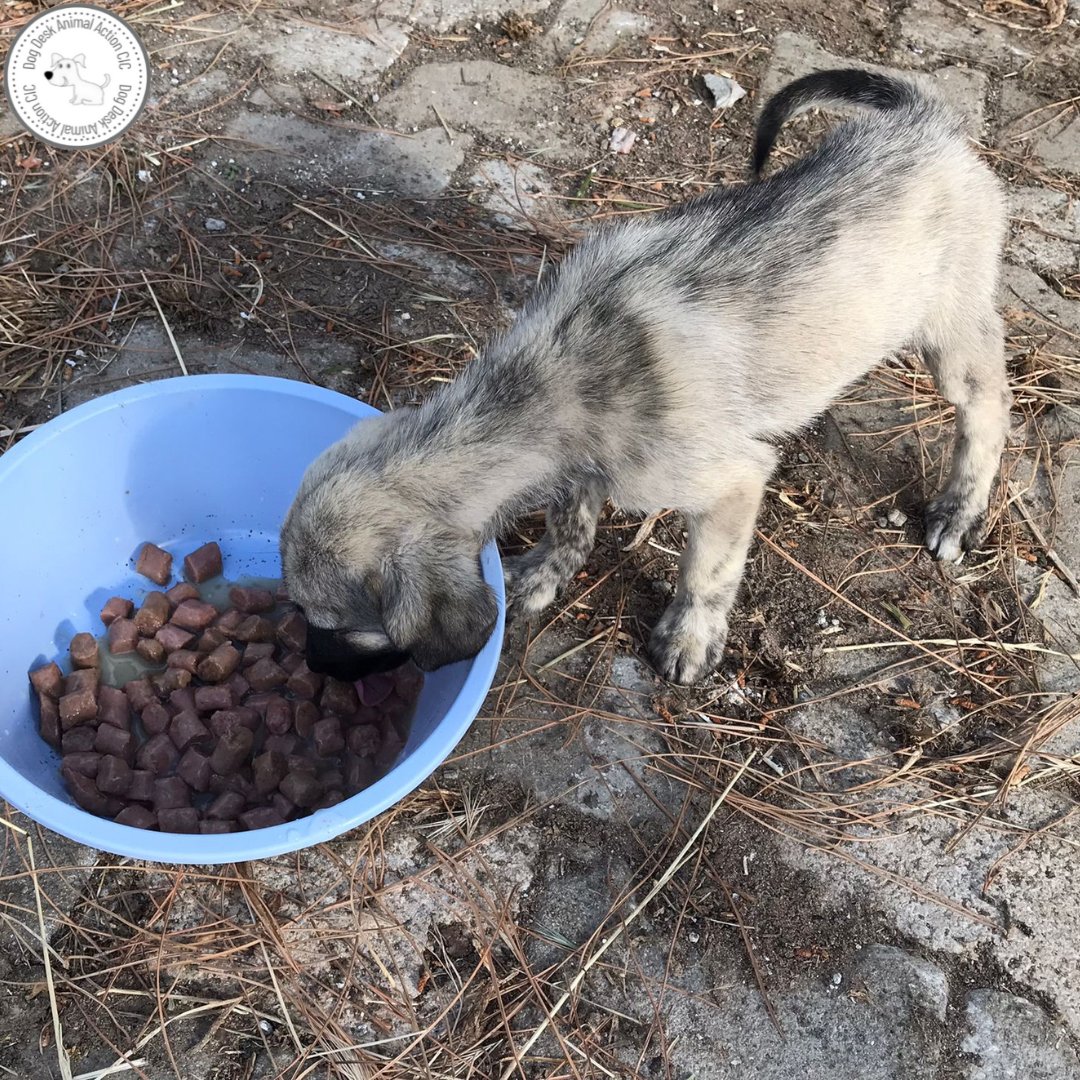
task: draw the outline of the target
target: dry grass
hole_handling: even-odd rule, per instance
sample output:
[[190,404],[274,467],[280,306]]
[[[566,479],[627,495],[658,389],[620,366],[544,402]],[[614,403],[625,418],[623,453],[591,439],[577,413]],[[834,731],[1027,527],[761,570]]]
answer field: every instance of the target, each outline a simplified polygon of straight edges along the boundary
[[[1080,409],[1080,343],[1019,302],[1010,311],[1010,363],[1021,418],[987,547],[955,579],[929,574],[913,532],[875,525],[876,516],[937,483],[952,417],[915,357],[881,368],[844,406],[857,417],[888,415],[888,427],[847,426],[851,461],[809,476],[786,469],[772,486],[750,575],[782,605],[841,616],[843,635],[825,628],[807,648],[776,650],[754,632],[753,603],[731,649],[733,670],[704,692],[630,693],[612,678],[612,658],[644,640],[643,581],[669,574],[681,537],[671,514],[644,523],[613,515],[604,521],[599,560],[511,657],[478,725],[488,741],[460,749],[445,771],[371,824],[330,845],[253,866],[165,868],[102,857],[91,867],[50,864],[51,838],[6,822],[1,888],[14,897],[28,884],[33,906],[6,902],[0,914],[21,954],[27,999],[48,998],[47,1054],[72,1053],[72,1075],[190,1079],[190,1061],[214,1061],[206,1080],[345,1078],[352,1080],[633,1077],[655,1056],[671,1074],[665,1007],[675,997],[698,998],[674,975],[681,931],[689,917],[710,917],[739,943],[770,1011],[769,981],[757,962],[751,910],[706,851],[737,822],[820,851],[984,926],[995,922],[964,903],[875,865],[866,846],[921,814],[948,818],[958,831],[993,827],[1014,840],[990,876],[1027,845],[1067,837],[1064,818],[1024,831],[1001,812],[1037,785],[1075,785],[1078,761],[1059,750],[1080,700],[1041,691],[1040,665],[1064,651],[1039,628],[1016,566],[1033,566],[1042,584],[1080,574],[1056,557],[1053,480],[1066,447],[1045,427],[1056,411]],[[189,151],[204,140],[212,110],[159,116],[125,144],[43,161],[19,139],[0,146],[0,171],[13,180],[0,194],[0,444],[7,446],[40,414],[42,400],[59,409],[77,350],[97,365],[99,388],[136,317],[214,333],[241,323],[312,378],[299,342],[326,337],[355,344],[374,404],[394,405],[454,376],[501,317],[494,299],[517,300],[574,234],[559,215],[613,216],[647,212],[722,180],[738,179],[739,132],[729,159],[691,162],[674,174],[555,174],[560,210],[530,232],[497,228],[468,202],[357,201],[344,191],[279,191],[271,213],[256,219],[242,184],[225,192],[236,214],[225,237],[207,234],[191,192],[218,185]],[[487,778],[505,754],[555,732],[571,746],[590,722],[607,724],[629,747],[623,758],[594,763],[600,786],[629,780],[663,825],[650,831],[618,814],[609,824],[636,853],[635,872],[584,942],[533,925],[506,854],[516,846],[538,858],[547,807]],[[801,708],[873,694],[888,701],[907,735],[889,752],[847,761],[792,726]],[[875,456],[910,447],[922,473],[893,491],[851,473],[867,444]],[[882,658],[874,672],[807,700],[812,665],[854,655]],[[658,975],[630,933],[644,897],[665,901],[654,928],[667,954]],[[1046,174],[1013,147],[989,155],[1001,172],[1080,196],[1074,178]],[[424,298],[432,324],[409,339],[393,328],[387,298],[395,288]],[[690,70],[704,58],[658,38],[650,79]],[[436,292],[429,285],[430,258],[462,268],[469,284]],[[118,10],[175,29],[160,3],[140,0]],[[735,68],[750,60],[751,45],[725,42],[710,54]],[[632,984],[649,1006],[629,1016],[614,988]],[[932,701],[945,696],[955,719],[947,725],[925,723]],[[0,33],[14,29],[40,4],[6,7]],[[1034,28],[1051,9],[1012,4]],[[569,67],[578,72],[618,65],[575,56]],[[538,946],[556,944],[559,959],[538,961]],[[348,289],[328,284],[338,268],[354,283]],[[1061,295],[1080,297],[1080,281],[1063,281]],[[843,556],[821,560],[826,543]]]

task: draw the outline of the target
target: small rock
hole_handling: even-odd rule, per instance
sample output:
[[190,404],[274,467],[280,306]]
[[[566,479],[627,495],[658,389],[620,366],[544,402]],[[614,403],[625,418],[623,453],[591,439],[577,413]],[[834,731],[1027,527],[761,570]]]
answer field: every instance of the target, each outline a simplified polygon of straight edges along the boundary
[[709,73],[704,76],[704,82],[713,99],[713,105],[714,109],[726,108],[730,107],[746,96],[746,90],[734,79],[724,76]]
[[888,527],[889,523],[889,519],[884,516],[880,516],[876,518],[876,524],[878,528],[884,528]]
[[224,231],[227,227],[225,220],[214,218],[207,218],[204,224],[207,231],[215,232]]
[[898,509],[894,508],[889,511],[887,518],[887,522],[896,527],[901,527],[907,522],[908,518],[906,514]]
[[612,132],[609,144],[609,149],[613,152],[619,154],[628,154],[636,141],[636,133],[628,129],[621,127],[616,127]]

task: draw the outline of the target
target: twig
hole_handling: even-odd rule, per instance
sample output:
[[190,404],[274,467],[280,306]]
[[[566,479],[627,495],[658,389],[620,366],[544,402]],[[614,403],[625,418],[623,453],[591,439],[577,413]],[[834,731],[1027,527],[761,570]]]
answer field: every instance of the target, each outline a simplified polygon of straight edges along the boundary
[[437,118],[442,126],[447,136],[450,145],[454,145],[454,136],[452,131],[446,121],[441,114],[434,103],[431,103],[431,108]]
[[145,272],[141,271],[142,276],[152,300],[162,322],[183,375],[187,377],[189,373],[170,326],[166,318]]
[[1073,591],[1075,595],[1080,596],[1080,587],[1075,576],[1048,542],[1023,502],[1021,495],[1012,481],[1007,484],[1010,495],[1010,504],[1016,506],[1036,541],[1043,549],[1047,558],[1054,566]]
[[26,840],[29,860],[34,887],[43,960],[52,1018],[58,1061],[62,1080],[73,1080],[69,1059],[63,1041],[63,1032],[59,1014],[43,912],[40,884],[38,879],[32,839],[28,834]]
[[310,215],[352,242],[363,252],[371,258],[376,259],[380,258],[377,253],[357,237],[316,212],[312,209],[300,203],[293,203],[295,208]]
[[608,937],[602,940],[600,947],[589,957],[571,983],[521,1049],[513,1053],[513,1058],[501,1075],[500,1080],[507,1080],[520,1065],[524,1057],[535,1043],[539,1040],[556,1015],[581,984],[590,970],[630,925],[662,890],[688,859],[693,847],[731,791],[747,770],[757,754],[753,750],[714,802],[710,809],[678,854],[645,897]]

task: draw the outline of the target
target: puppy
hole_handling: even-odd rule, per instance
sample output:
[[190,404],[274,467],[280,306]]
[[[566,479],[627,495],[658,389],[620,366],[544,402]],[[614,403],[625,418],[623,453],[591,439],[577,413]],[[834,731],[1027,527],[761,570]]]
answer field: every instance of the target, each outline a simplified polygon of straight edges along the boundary
[[764,486],[778,462],[777,442],[803,427],[851,383],[900,346],[920,349],[944,397],[955,406],[957,429],[948,485],[926,508],[926,544],[938,559],[956,561],[978,540],[1006,436],[1011,399],[1004,362],[1003,325],[993,305],[1006,219],[998,183],[970,148],[959,121],[940,103],[905,80],[847,70],[816,73],[786,86],[766,105],[759,123],[753,165],[759,175],[782,122],[796,111],[833,101],[869,108],[836,128],[812,154],[768,179],[727,189],[593,233],[536,290],[517,319],[461,376],[420,406],[361,423],[310,466],[284,525],[280,544],[287,586],[310,620],[309,665],[348,678],[412,657],[425,671],[472,656],[482,647],[496,620],[496,603],[480,572],[479,550],[521,511],[547,506],[547,534],[528,554],[504,562],[509,600],[528,616],[544,609],[589,555],[604,500],[644,512],[676,507],[684,513],[688,538],[676,594],[651,634],[650,650],[657,671],[673,682],[692,683],[709,674],[720,661]]
[[102,83],[95,83],[86,78],[85,63],[85,54],[78,54],[71,58],[65,58],[54,52],[51,57],[51,69],[44,72],[44,77],[54,85],[73,89],[69,104],[101,105],[104,101],[104,91],[112,79],[107,73]]

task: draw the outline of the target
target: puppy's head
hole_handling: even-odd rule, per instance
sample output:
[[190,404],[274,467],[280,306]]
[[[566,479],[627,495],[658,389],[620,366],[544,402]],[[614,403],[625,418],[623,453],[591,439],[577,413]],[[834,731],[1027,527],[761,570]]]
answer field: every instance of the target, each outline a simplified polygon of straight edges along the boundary
[[479,559],[480,538],[456,531],[426,500],[409,493],[407,479],[393,471],[357,467],[357,447],[346,442],[328,450],[308,471],[281,532],[282,569],[290,596],[308,619],[307,662],[311,669],[348,681],[398,666],[410,657],[425,672],[476,655],[490,636],[498,615],[494,594],[483,578]]
[[71,86],[74,79],[79,77],[79,68],[85,66],[85,56],[81,54],[71,58],[66,58],[54,53],[51,58],[51,68],[44,72],[45,79],[59,86]]

